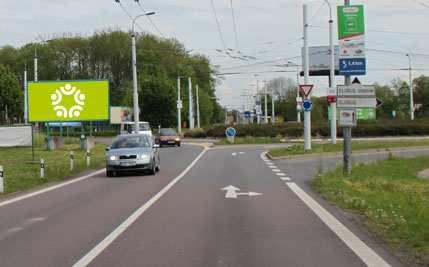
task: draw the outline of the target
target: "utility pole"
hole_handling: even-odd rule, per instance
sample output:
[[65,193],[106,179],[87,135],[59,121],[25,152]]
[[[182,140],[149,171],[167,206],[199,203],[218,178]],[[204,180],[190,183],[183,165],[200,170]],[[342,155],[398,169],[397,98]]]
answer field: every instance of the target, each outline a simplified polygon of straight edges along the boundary
[[[335,75],[335,58],[334,41],[334,37],[333,12],[332,7],[329,1],[325,0],[325,1],[328,5],[330,10],[329,31],[330,54],[330,69],[329,84],[330,90],[335,90],[336,92]],[[330,102],[331,110],[331,119],[330,123],[331,133],[331,143],[336,145],[337,141],[337,137],[336,106],[336,102],[332,102],[331,104]]]
[[201,128],[200,125],[200,116],[199,101],[199,87],[197,83],[196,88],[196,99],[197,115],[197,128]]
[[24,89],[24,120],[25,124],[28,124],[28,87],[27,70],[27,64],[25,64],[25,67],[23,80],[24,84],[23,83]]
[[[308,82],[309,76],[309,60],[308,37],[308,9],[306,4],[304,4],[303,9],[303,13],[304,35],[304,84],[307,85],[309,81]],[[311,149],[311,112],[309,111],[304,111],[304,147],[306,151]],[[307,98],[311,98],[311,94],[309,94]]]
[[[299,67],[297,64],[296,84],[297,92],[296,96],[298,100],[299,96],[300,98],[299,83]],[[297,107],[297,122],[300,123],[301,121],[301,112]],[[298,102],[297,103],[298,105]]]
[[37,82],[38,80],[38,64],[37,47],[37,43],[35,44],[34,55],[34,81]]
[[137,86],[138,88],[137,79],[137,70],[136,66],[137,62],[136,57],[136,35],[134,29],[135,20],[133,21],[132,42],[132,61],[133,81],[133,99],[134,119],[134,131],[137,133],[139,130],[139,112],[138,95],[138,91]]
[[268,124],[268,111],[267,98],[268,100],[267,95],[267,90],[266,81],[264,81],[264,111],[265,109],[264,114],[264,123],[267,124]]
[[[344,164],[343,168],[343,172],[348,175],[352,174],[351,173],[352,167],[351,157],[352,149],[352,127],[344,127],[343,130],[343,164]],[[347,86],[351,85],[351,77],[349,76],[345,76],[345,85]],[[350,4],[350,0],[345,0],[344,2],[346,6]]]
[[188,77],[189,93],[189,127],[191,130],[194,129],[194,122],[193,105],[192,88],[192,81],[191,77]]
[[414,92],[412,73],[412,61],[411,54],[406,54],[409,60],[409,77],[410,95],[410,119],[413,120],[415,119],[414,112],[414,103],[413,90]]
[[272,96],[271,94],[272,102],[272,113],[271,124],[275,124],[276,119],[275,116],[275,100],[274,91],[272,91]]
[[181,134],[181,111],[182,107],[181,94],[181,83],[180,79],[181,79],[180,75],[178,75],[177,84],[177,91],[178,89],[177,95],[178,93],[177,100],[177,116],[178,120],[177,125],[178,129],[178,133]]
[[257,104],[256,108],[257,112],[257,124],[260,124],[261,122],[260,114],[261,112],[261,99],[259,93],[259,79],[257,79],[257,87],[256,100]]

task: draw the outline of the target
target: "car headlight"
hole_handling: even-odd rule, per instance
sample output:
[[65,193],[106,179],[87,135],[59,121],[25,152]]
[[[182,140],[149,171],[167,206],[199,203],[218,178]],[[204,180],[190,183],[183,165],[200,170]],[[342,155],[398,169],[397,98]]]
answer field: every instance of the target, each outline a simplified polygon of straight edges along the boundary
[[149,159],[149,155],[147,154],[141,154],[139,158],[143,160],[145,160]]
[[180,139],[179,138],[175,138],[175,141],[180,141]]
[[117,156],[113,155],[112,155],[108,158],[112,161],[115,161],[119,158]]

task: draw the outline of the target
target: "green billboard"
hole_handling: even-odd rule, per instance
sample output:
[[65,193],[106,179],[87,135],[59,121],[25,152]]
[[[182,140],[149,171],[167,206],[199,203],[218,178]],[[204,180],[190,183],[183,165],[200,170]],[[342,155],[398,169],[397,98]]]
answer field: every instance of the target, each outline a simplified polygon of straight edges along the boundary
[[46,121],[84,121],[109,120],[109,85],[107,80],[80,80],[78,81],[55,81],[29,82],[28,87],[28,100],[29,122]]
[[338,26],[338,35],[340,40],[353,37],[359,36],[365,34],[364,11],[364,5],[353,5],[349,6],[337,6]]

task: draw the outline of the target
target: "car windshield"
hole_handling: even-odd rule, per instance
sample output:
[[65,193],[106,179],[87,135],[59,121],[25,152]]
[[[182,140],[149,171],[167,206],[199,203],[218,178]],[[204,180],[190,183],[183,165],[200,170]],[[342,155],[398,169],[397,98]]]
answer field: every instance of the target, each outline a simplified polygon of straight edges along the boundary
[[160,129],[160,135],[163,136],[176,136],[177,134],[173,129],[169,128],[162,128],[164,129]]
[[143,123],[140,123],[139,126],[139,130],[142,131],[149,131],[151,130],[149,124],[150,123],[146,123],[147,122]]
[[128,148],[149,147],[151,146],[151,142],[149,137],[145,135],[134,135],[132,136],[123,136],[114,141],[111,147],[113,149]]

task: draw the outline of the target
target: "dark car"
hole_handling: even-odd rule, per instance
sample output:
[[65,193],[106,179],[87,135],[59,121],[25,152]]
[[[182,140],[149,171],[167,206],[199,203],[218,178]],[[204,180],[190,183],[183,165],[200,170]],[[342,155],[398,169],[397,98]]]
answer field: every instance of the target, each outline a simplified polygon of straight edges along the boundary
[[176,146],[180,147],[181,145],[181,141],[180,137],[176,131],[171,128],[161,128],[156,138],[156,142],[161,146]]
[[153,139],[149,136],[145,134],[128,134],[119,136],[115,139],[110,148],[107,149],[106,158],[106,176],[110,177],[118,173],[128,171],[146,171],[153,175],[159,170],[160,158],[158,149],[159,145],[153,143]]

